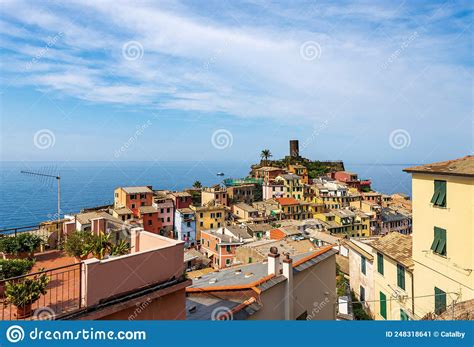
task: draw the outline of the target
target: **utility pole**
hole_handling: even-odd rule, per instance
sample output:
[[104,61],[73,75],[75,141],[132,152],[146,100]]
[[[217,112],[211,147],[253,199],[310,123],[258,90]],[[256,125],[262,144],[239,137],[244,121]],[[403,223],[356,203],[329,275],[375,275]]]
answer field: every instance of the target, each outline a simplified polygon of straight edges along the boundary
[[34,176],[56,179],[57,181],[58,186],[57,187],[58,191],[57,198],[57,210],[58,208],[57,217],[58,238],[58,244],[61,240],[61,230],[59,230],[60,223],[61,217],[61,208],[60,187],[60,182],[61,178],[58,174],[58,176],[47,174],[37,172],[27,171],[21,171],[22,175],[23,174]]

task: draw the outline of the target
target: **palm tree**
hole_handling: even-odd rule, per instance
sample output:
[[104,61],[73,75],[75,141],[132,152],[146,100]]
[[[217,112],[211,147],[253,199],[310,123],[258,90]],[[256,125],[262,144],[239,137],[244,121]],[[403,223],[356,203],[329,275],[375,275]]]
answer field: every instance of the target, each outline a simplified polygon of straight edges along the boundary
[[264,160],[266,166],[267,163],[269,158],[273,156],[272,155],[269,149],[265,149],[261,151],[261,155],[260,155],[263,160]]
[[200,181],[195,181],[193,185],[194,188],[202,188],[202,185]]

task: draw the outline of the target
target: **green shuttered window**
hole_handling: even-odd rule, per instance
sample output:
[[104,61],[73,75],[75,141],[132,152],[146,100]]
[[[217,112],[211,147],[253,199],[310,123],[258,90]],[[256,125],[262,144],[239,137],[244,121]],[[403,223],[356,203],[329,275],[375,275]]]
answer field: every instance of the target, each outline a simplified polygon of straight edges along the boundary
[[386,297],[384,293],[380,292],[380,315],[385,319],[387,319],[386,312],[387,314],[386,303]]
[[431,249],[433,252],[443,256],[446,256],[447,241],[446,236],[446,230],[438,227],[434,227],[434,238],[431,247]]
[[379,253],[377,253],[377,268],[378,272],[382,275],[384,275],[384,267],[383,258],[383,254]]
[[446,196],[447,198],[446,189],[446,181],[442,181],[436,180],[434,182],[434,193],[432,197],[431,202],[434,206],[445,207],[446,207]]
[[435,313],[438,314],[439,314],[445,311],[446,307],[446,293],[442,290],[436,287],[435,288]]
[[409,317],[407,313],[402,309],[400,309],[400,320],[409,320]]
[[403,265],[397,264],[397,283],[398,287],[404,290],[405,290],[405,269]]
[[361,256],[361,271],[365,276],[366,272],[366,258],[363,256]]

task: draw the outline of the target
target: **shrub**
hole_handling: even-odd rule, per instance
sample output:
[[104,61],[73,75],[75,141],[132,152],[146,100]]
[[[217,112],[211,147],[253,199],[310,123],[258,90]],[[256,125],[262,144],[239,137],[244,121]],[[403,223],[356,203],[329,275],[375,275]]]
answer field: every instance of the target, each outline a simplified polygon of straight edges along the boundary
[[0,259],[0,280],[5,280],[14,277],[21,276],[26,274],[30,271],[34,264],[34,260],[22,259],[12,259],[6,260]]
[[23,233],[16,236],[17,241],[19,245],[19,249],[18,252],[25,252],[32,253],[39,248],[42,243],[43,243],[43,239],[39,236],[35,234],[31,233]]
[[19,245],[17,241],[17,238],[12,236],[7,236],[0,238],[0,251],[6,254],[17,254],[19,250]]
[[43,242],[42,238],[36,234],[24,232],[16,236],[7,236],[0,239],[0,251],[1,251],[7,254],[30,253],[33,253]]
[[17,307],[24,307],[37,301],[41,295],[46,295],[46,287],[50,280],[48,276],[44,272],[43,274],[35,276],[32,278],[26,278],[20,281],[10,281],[6,283],[5,288],[5,292],[7,301]]
[[70,256],[79,258],[83,256],[85,246],[90,243],[93,236],[91,232],[83,231],[76,231],[67,236],[64,246],[66,253]]

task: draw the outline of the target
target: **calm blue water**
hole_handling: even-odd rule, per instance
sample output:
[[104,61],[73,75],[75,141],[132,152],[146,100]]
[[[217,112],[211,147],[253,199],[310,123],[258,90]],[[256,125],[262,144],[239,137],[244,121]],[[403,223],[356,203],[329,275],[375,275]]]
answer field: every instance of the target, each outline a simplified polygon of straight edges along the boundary
[[[219,183],[226,177],[245,177],[250,169],[251,162],[0,162],[0,228],[33,225],[42,221],[56,218],[57,208],[57,181],[35,177],[19,173],[23,170],[36,171],[49,174],[61,174],[61,214],[77,212],[82,208],[113,203],[113,190],[118,186],[152,185],[154,189],[181,190],[192,185],[197,179],[205,186]],[[372,179],[374,188],[385,193],[403,192],[411,195],[411,181],[409,176],[400,170],[410,165],[381,165],[351,164],[347,163],[345,169],[359,173],[359,177]],[[216,172],[225,172],[225,177],[217,177]]]

